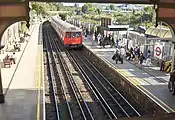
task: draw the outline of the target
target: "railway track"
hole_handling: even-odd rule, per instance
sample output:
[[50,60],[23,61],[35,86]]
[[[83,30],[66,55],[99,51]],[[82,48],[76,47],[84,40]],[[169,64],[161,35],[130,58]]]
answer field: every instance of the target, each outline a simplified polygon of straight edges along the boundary
[[[65,53],[61,51],[61,49],[56,46],[52,35],[49,34],[52,33],[48,30],[44,33],[48,33],[44,36],[47,36],[47,47],[52,55],[50,56],[49,57],[52,64],[55,63],[55,70],[57,70],[57,75],[58,73],[59,78],[62,88],[62,92],[64,95],[65,100],[69,114],[69,118],[67,119],[75,120],[73,119],[86,120],[94,120],[94,119],[88,106],[77,85],[75,81],[75,79],[69,69],[68,64],[67,66],[68,59],[66,59]],[[50,79],[54,79],[55,81],[55,77],[54,75],[50,75],[53,77]],[[61,116],[59,112],[58,113],[57,111],[57,116]],[[64,119],[66,118],[61,118]],[[59,111],[59,109],[57,110]],[[59,117],[58,119],[60,119]]]
[[99,96],[102,96],[104,104],[106,104],[106,108],[108,108],[108,113],[110,118],[115,119],[122,117],[128,117],[137,116],[141,116],[141,114],[127,101],[113,85],[99,72],[89,60],[85,57],[81,51],[76,51],[72,50],[70,52],[76,62],[83,73],[87,78],[88,82],[93,86]]
[[[46,106],[46,119],[49,120],[60,120],[60,118],[58,104],[61,97],[59,95],[58,97],[58,92],[59,88],[57,88],[58,84],[58,82],[56,81],[54,69],[54,64],[52,60],[51,53],[49,51],[47,43],[45,40],[47,39],[47,36],[45,35],[43,35],[44,42],[45,58],[46,58],[45,60],[47,72],[46,73],[47,82],[46,85],[47,83],[46,87],[47,85],[46,92],[46,104],[45,102]],[[47,32],[46,31],[45,27],[46,29],[45,23],[43,26],[43,33]],[[58,98],[59,96],[59,100]]]
[[[99,105],[96,107],[101,107],[103,111],[101,114],[105,119],[115,119],[123,117],[141,116],[141,114],[123,97],[120,93],[94,66],[83,54],[81,50],[71,50],[67,51],[64,47],[62,43],[59,39],[49,23],[48,24],[47,29],[45,33],[47,46],[50,56],[50,64],[54,63],[55,67],[54,65],[52,72],[54,72],[56,76],[56,79],[53,74],[52,76],[51,74],[53,80],[60,81],[61,91],[60,90],[59,93],[61,92],[66,103],[66,107],[68,112],[69,118],[69,119],[74,120],[72,119],[88,120],[101,119],[99,115],[100,114],[95,114],[99,111],[94,111],[94,110],[89,104],[87,101],[86,96],[82,90],[80,84],[78,84],[79,81],[83,81],[83,83],[87,85],[86,86],[87,90],[84,92],[89,92],[89,95],[93,95],[93,96],[95,100],[91,102],[95,102]],[[57,116],[62,116],[61,113],[62,111],[58,108]],[[74,76],[79,76],[79,78],[78,78]],[[59,99],[60,98],[56,96],[57,99]],[[60,102],[58,101],[60,100],[55,100],[56,101]],[[60,119],[64,119],[63,117]]]

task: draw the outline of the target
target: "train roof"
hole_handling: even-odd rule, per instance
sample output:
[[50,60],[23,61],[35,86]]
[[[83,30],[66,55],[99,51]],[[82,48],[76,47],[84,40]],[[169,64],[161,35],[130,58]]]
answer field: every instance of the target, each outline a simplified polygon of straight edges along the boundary
[[61,20],[62,19],[57,16],[53,16],[55,17],[52,17],[52,20],[58,24],[61,28],[67,31],[83,31],[81,29],[65,21]]

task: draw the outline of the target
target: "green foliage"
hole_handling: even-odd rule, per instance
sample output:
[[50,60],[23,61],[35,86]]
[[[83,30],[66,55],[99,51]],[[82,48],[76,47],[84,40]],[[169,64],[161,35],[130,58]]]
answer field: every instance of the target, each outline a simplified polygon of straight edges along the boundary
[[[156,15],[152,6],[144,7],[144,11],[140,12],[138,11],[134,11],[130,13],[123,13],[123,12],[119,10],[115,10],[115,6],[112,4],[106,6],[106,10],[113,10],[113,12],[111,13],[106,13],[101,10],[103,10],[101,6],[98,4],[89,3],[83,4],[85,5],[80,8],[76,3],[74,6],[63,6],[62,4],[58,3],[50,3],[42,2],[44,3],[35,2],[31,2],[31,16],[35,14],[39,15],[48,16],[54,15],[47,11],[68,11],[68,13],[61,14],[62,18],[64,19],[67,17],[63,17],[67,15],[71,17],[72,18],[74,17],[78,19],[81,19],[82,22],[89,22],[95,24],[99,24],[100,22],[101,17],[113,18],[115,24],[128,24],[134,27],[141,25],[148,27],[154,25],[155,23],[155,19]],[[85,14],[81,15],[81,12]],[[55,14],[59,14],[61,13],[57,13]]]
[[100,14],[101,14],[100,8],[99,10],[97,7],[97,13]]
[[83,5],[82,7],[82,11],[85,15],[86,14],[88,10],[88,6],[87,5]]
[[114,17],[115,23],[122,24],[128,24],[132,27],[136,28],[138,26],[142,26],[149,27],[154,25],[155,23],[155,17],[156,15],[152,6],[147,6],[149,7],[145,7],[144,9],[145,10],[140,12],[138,11],[134,11],[131,13],[127,13],[127,14],[120,12],[118,12],[114,13]]
[[58,15],[62,18],[61,19],[65,21],[66,19],[66,14],[60,14]]
[[112,4],[110,4],[110,9],[113,10],[114,10],[114,5]]
[[37,2],[31,2],[31,10],[35,10],[38,16],[39,15],[47,15],[47,11],[56,11],[60,10],[61,5],[56,3],[49,3],[41,2],[43,3]]

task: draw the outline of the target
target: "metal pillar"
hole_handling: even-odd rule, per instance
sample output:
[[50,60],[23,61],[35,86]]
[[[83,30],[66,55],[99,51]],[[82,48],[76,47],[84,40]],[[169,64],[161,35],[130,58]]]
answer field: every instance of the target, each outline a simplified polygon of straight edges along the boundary
[[171,72],[175,71],[174,70],[174,66],[175,58],[174,60],[175,54],[175,41],[174,43],[175,39],[175,35],[173,35],[172,40],[173,38],[172,42],[173,40],[173,45],[172,46],[173,50],[171,51],[173,51],[172,56],[172,61],[171,68]]
[[2,82],[1,71],[1,67],[0,70],[0,103],[4,103],[5,102],[4,97],[3,91]]

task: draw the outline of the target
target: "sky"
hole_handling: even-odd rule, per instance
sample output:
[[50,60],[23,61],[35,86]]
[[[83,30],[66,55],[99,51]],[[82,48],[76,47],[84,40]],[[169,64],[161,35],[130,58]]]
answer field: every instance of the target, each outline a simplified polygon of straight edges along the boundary
[[[65,6],[74,6],[75,3],[61,3]],[[81,7],[86,3],[76,3],[79,4],[80,8]],[[123,5],[121,4],[114,4],[117,5]],[[146,6],[151,6],[149,5],[143,5]]]
[[[75,3],[61,3],[65,6],[74,6]],[[76,3],[79,4],[80,7],[84,5],[86,3]]]

